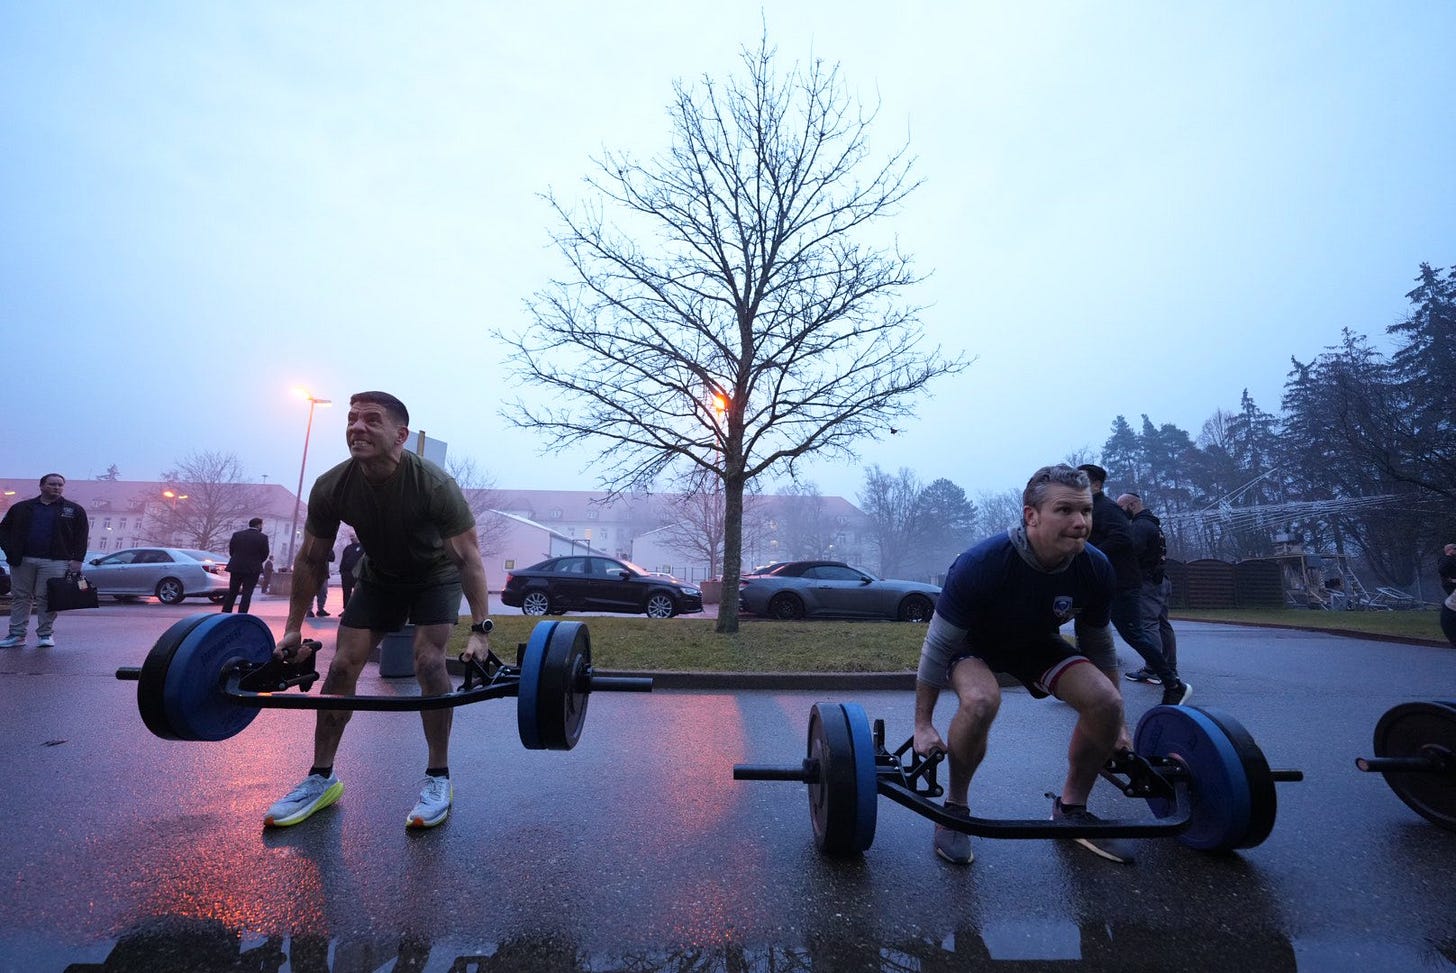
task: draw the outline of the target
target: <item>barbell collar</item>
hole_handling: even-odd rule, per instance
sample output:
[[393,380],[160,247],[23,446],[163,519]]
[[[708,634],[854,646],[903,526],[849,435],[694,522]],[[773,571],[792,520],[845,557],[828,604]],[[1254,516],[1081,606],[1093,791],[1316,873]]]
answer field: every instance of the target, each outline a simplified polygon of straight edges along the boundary
[[129,681],[139,681],[141,677],[141,667],[120,667],[116,670],[115,676],[118,680]]

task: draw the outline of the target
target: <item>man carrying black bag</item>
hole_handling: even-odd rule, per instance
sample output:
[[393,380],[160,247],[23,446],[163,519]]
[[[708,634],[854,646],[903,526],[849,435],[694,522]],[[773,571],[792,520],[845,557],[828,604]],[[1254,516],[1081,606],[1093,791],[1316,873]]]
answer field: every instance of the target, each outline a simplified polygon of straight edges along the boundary
[[56,613],[49,604],[47,581],[64,577],[68,571],[77,574],[81,572],[89,535],[89,524],[86,512],[81,506],[63,498],[65,478],[55,472],[40,478],[40,496],[13,504],[0,521],[0,544],[12,569],[12,604],[8,637],[0,641],[0,648],[23,647],[33,603],[36,607],[38,647],[54,647],[53,629]]

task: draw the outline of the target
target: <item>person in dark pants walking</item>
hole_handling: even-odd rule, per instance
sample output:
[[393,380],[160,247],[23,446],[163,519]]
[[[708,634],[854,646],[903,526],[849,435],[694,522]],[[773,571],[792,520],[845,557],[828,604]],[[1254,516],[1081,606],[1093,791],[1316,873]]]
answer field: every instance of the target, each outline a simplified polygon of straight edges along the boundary
[[231,613],[241,592],[239,610],[243,613],[248,613],[253,592],[265,563],[269,556],[269,542],[262,530],[262,519],[255,517],[249,521],[248,527],[233,534],[229,544],[229,561],[227,567],[229,574],[229,588],[221,612]]
[[[1172,590],[1171,580],[1166,576],[1167,541],[1158,518],[1147,510],[1138,494],[1130,492],[1117,497],[1117,504],[1129,516],[1135,554],[1142,577],[1140,599],[1143,626],[1146,637],[1159,645],[1170,668],[1177,670],[1176,636],[1168,617],[1168,603]],[[1159,677],[1145,666],[1141,670],[1126,674],[1129,680],[1141,682],[1160,682]]]
[[355,584],[357,566],[363,554],[362,545],[357,541],[357,536],[351,533],[351,541],[342,551],[339,558],[340,583],[344,607],[346,608]]
[[[329,617],[330,613],[325,608],[329,588],[327,563],[318,589],[315,598],[317,608],[308,610],[306,617]],[[329,550],[326,561],[331,562],[335,560],[334,552]]]
[[1105,554],[1116,572],[1117,590],[1110,611],[1112,625],[1125,642],[1132,647],[1159,678],[1163,689],[1163,705],[1177,705],[1185,702],[1191,694],[1191,686],[1181,680],[1165,658],[1159,645],[1146,637],[1142,624],[1141,595],[1142,576],[1134,552],[1130,523],[1125,513],[1104,491],[1107,475],[1106,470],[1094,464],[1084,464],[1076,468],[1087,475],[1092,489],[1093,517],[1089,542]]

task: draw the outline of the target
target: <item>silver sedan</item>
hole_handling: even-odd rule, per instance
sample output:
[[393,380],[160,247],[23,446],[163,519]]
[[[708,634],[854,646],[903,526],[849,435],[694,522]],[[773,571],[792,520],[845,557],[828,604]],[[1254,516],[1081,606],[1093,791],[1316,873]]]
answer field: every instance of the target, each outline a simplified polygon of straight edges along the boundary
[[99,595],[128,600],[144,596],[156,596],[163,604],[175,605],[190,597],[204,597],[220,602],[228,590],[227,556],[198,550],[151,547],[126,549],[108,554],[89,556],[82,574],[97,587]]
[[928,623],[941,591],[939,587],[925,583],[879,578],[869,572],[836,561],[796,561],[773,564],[744,576],[740,582],[740,610],[764,617],[780,619],[796,619],[810,617],[879,618]]

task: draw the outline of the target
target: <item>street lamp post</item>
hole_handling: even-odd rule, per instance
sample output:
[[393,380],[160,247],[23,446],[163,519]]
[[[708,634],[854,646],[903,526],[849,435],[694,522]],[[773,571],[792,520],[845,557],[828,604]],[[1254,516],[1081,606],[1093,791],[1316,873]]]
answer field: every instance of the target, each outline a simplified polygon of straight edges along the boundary
[[300,390],[301,394],[310,403],[303,450],[290,534],[288,562],[291,566],[295,558],[298,513],[301,502],[301,493],[305,472],[311,428],[315,407],[320,405],[327,406],[332,405],[331,400],[316,397],[305,391]]

